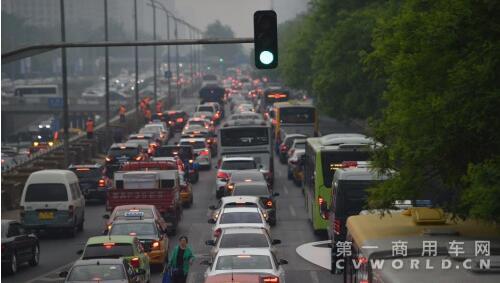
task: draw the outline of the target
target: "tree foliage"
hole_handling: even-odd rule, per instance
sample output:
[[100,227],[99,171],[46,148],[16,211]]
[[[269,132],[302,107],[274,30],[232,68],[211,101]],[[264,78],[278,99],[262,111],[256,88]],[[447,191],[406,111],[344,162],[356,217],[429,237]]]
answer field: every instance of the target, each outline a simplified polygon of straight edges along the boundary
[[[204,56],[208,57],[209,60],[216,62],[221,58],[224,60],[225,64],[235,64],[244,57],[242,48],[241,44],[225,44],[221,45],[204,45],[203,50]],[[235,37],[234,33],[230,26],[224,25],[218,20],[208,25],[206,30],[204,34],[206,38],[228,39]]]

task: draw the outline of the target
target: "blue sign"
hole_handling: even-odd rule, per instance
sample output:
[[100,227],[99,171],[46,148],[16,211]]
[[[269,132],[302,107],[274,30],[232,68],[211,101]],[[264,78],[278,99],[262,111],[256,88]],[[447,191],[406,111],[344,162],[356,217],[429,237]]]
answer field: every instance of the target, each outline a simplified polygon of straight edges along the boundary
[[51,108],[62,108],[63,106],[63,99],[59,97],[55,97],[51,98],[48,98],[48,107]]
[[171,71],[165,71],[164,73],[164,77],[167,78],[167,79],[172,77],[172,75]]

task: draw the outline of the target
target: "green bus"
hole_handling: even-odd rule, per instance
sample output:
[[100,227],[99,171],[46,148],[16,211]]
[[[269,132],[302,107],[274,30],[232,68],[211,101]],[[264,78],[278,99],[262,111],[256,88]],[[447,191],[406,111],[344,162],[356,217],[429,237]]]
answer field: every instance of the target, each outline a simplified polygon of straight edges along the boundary
[[331,201],[332,180],[336,169],[345,166],[341,163],[345,161],[368,161],[375,143],[372,139],[360,134],[331,134],[325,136],[307,139],[304,167],[304,191],[306,207],[308,213],[308,217],[311,221],[315,233],[323,233],[327,231],[329,214],[321,211],[321,206],[326,207]]

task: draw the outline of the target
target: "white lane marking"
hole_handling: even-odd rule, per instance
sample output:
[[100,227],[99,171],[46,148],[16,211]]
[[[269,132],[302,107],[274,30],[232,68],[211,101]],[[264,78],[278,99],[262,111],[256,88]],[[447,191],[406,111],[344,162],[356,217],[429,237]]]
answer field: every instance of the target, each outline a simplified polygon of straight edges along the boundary
[[332,242],[329,240],[324,240],[326,241],[311,242],[303,244],[296,248],[297,254],[306,260],[314,264],[324,268],[330,271],[331,265],[331,248],[324,246]]
[[289,205],[290,214],[294,217],[296,216],[296,214],[295,210],[292,205]]
[[318,275],[316,271],[312,270],[311,272],[310,270],[310,275],[313,283],[319,283],[319,280]]
[[284,184],[283,189],[286,195],[287,194],[288,196],[289,192],[288,189],[286,185],[285,186]]
[[[51,274],[55,273],[59,270],[63,270],[70,266],[75,262],[70,262],[70,263],[60,266],[45,273],[28,281],[26,281],[26,283],[30,283],[35,282],[40,280],[44,281],[44,279],[42,278],[46,277]],[[63,278],[58,278],[59,280],[63,280]]]

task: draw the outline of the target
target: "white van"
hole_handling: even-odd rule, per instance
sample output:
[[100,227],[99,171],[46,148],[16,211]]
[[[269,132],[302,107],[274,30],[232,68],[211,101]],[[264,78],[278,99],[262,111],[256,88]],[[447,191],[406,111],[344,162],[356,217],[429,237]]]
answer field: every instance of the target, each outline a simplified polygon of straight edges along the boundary
[[55,229],[63,229],[69,232],[70,236],[74,236],[77,231],[83,230],[85,200],[80,190],[78,179],[74,172],[67,170],[41,170],[31,174],[26,183],[23,190],[20,203],[21,209],[21,222],[27,229],[33,231]]

